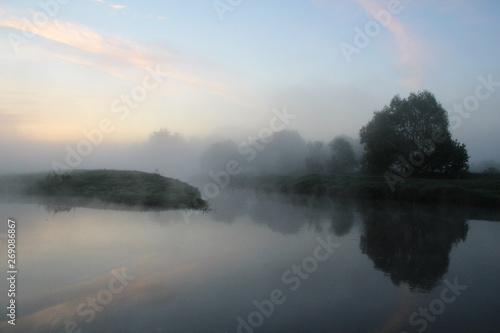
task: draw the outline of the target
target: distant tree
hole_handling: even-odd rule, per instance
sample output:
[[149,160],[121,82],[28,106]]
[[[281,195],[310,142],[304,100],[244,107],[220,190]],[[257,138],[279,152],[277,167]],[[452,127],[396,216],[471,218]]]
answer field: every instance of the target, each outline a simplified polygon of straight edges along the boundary
[[205,145],[196,144],[192,139],[187,139],[181,134],[173,132],[165,128],[162,128],[149,134],[149,137],[141,145],[137,147],[133,155],[128,156],[130,165],[140,170],[146,170],[151,171],[157,169],[161,174],[165,176],[185,179],[189,176],[199,172],[199,158]]
[[483,173],[492,174],[496,174],[500,173],[500,170],[498,168],[494,167],[490,167],[486,168],[483,172]]
[[[250,145],[255,154],[255,160],[249,160],[248,167],[244,169],[253,172],[260,172],[286,174],[298,172],[303,172],[305,168],[305,160],[307,153],[307,141],[301,136],[299,132],[290,130],[283,130],[273,134],[272,142],[264,143],[258,140],[251,143]],[[246,160],[254,155],[249,155],[247,149],[242,156]]]
[[217,172],[225,169],[228,162],[232,160],[239,160],[239,155],[237,151],[237,146],[235,142],[229,139],[224,141],[213,143],[202,155],[200,160],[200,164],[202,171],[207,172],[214,171],[212,172]]
[[327,161],[327,149],[322,141],[316,141],[314,142],[309,142],[307,145],[308,150],[308,154],[306,158],[306,171],[309,173],[322,173],[326,172],[327,164],[326,159]]
[[449,128],[448,114],[432,93],[425,91],[416,93],[411,93],[407,99],[402,99],[397,95],[391,101],[390,105],[375,113],[373,119],[360,130],[360,141],[364,146],[364,153],[362,159],[363,168],[368,171],[375,172],[394,172],[405,177],[413,174],[420,175],[438,175],[445,176],[456,175],[468,171],[468,155],[465,145],[453,140]]
[[331,168],[332,173],[344,173],[353,172],[356,168],[358,164],[354,151],[350,142],[346,139],[342,137],[335,137],[329,144],[332,153]]
[[168,145],[177,144],[184,141],[184,139],[182,135],[178,133],[171,133],[168,129],[164,128],[162,128],[159,130],[151,133],[149,136],[148,142],[151,144],[156,145]]
[[474,164],[470,166],[471,171],[475,172],[490,173],[500,173],[500,163],[495,161],[494,159],[490,159],[488,160],[484,160],[480,162]]

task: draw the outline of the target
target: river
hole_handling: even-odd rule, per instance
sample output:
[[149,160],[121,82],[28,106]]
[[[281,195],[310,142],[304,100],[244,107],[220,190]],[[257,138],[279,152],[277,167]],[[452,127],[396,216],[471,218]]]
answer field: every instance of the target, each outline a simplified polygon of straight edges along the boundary
[[[101,207],[86,208],[11,202],[0,202],[2,243],[0,257],[3,277],[7,274],[7,218],[16,220],[16,326],[10,325],[5,314],[0,323],[0,332],[338,332],[498,332],[500,327],[498,282],[500,278],[500,225],[496,214],[456,208],[418,206],[379,202],[365,203],[255,193],[248,191],[227,190],[211,202],[212,211],[201,213],[186,211],[143,212]],[[8,283],[4,278],[0,286],[1,305],[7,306]]]

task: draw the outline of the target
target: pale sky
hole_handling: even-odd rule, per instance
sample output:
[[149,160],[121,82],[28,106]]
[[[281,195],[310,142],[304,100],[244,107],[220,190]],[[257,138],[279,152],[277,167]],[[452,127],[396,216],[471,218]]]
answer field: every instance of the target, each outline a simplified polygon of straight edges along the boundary
[[[354,0],[243,0],[233,7],[228,1],[192,0],[139,1],[135,0],[5,0],[0,3],[0,125],[4,142],[9,140],[56,143],[83,140],[82,131],[97,128],[102,119],[109,119],[113,128],[104,138],[113,143],[141,141],[150,133],[163,127],[188,136],[236,136],[257,131],[269,123],[273,109],[287,107],[288,112],[297,116],[288,129],[297,130],[307,139],[329,140],[340,133],[358,138],[359,129],[396,94],[406,97],[410,92],[426,89],[433,93],[448,111],[452,112],[454,104],[475,101],[467,97],[475,95],[481,77],[500,83],[500,2],[496,0],[424,0],[402,1]],[[479,88],[488,94],[460,124],[454,133],[457,138],[467,144],[472,158],[487,158],[492,151],[498,156],[500,113],[500,86]],[[137,97],[128,108],[121,97],[133,92]],[[147,70],[160,71],[156,81]],[[373,13],[391,13],[379,16],[381,23],[377,23]],[[370,35],[360,37],[359,30]],[[124,108],[130,111],[123,117]]]

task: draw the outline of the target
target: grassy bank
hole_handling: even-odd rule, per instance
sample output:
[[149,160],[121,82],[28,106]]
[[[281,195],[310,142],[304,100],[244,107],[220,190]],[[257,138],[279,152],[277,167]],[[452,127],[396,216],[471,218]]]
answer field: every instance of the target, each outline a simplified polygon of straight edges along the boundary
[[65,175],[58,176],[54,174],[35,174],[4,176],[0,177],[0,192],[4,195],[19,195],[40,196],[46,198],[67,198],[98,199],[106,203],[124,204],[130,206],[135,206],[161,208],[184,208],[203,209],[207,207],[206,202],[202,200],[198,189],[176,179],[164,177],[160,175],[136,171],[96,170],[78,170]]
[[347,197],[364,199],[393,200],[477,206],[500,207],[500,175],[494,175],[472,174],[468,177],[463,179],[433,179],[409,178],[395,186],[395,191],[391,190],[383,176],[349,175],[319,175],[315,174],[302,176],[286,175],[241,175],[234,178],[231,183],[237,187],[254,188],[265,191],[275,191],[285,193],[314,195],[319,196],[327,196],[343,198]]

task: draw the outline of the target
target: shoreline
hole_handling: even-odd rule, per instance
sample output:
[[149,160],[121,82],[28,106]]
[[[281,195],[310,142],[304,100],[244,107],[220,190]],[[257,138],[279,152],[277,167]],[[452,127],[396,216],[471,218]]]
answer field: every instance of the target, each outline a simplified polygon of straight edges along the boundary
[[241,175],[234,177],[232,183],[234,187],[251,188],[268,192],[275,192],[315,196],[319,197],[348,198],[364,200],[381,200],[395,202],[429,203],[478,207],[500,208],[500,175],[472,174],[466,178],[458,179],[442,179],[408,178],[403,182],[396,185],[396,189],[392,191],[383,176],[373,176],[356,174],[336,175],[321,175],[317,174],[303,175],[279,175],[267,174],[265,175]]
[[162,176],[158,174],[136,171],[112,170],[75,170],[66,174],[58,175],[47,173],[4,175],[0,175],[0,197],[5,198],[25,197],[29,199],[34,198],[38,203],[61,208],[86,206],[98,202],[106,206],[120,205],[125,207],[154,210],[163,209],[208,209],[207,201],[202,200],[200,192],[197,188],[179,180]]

